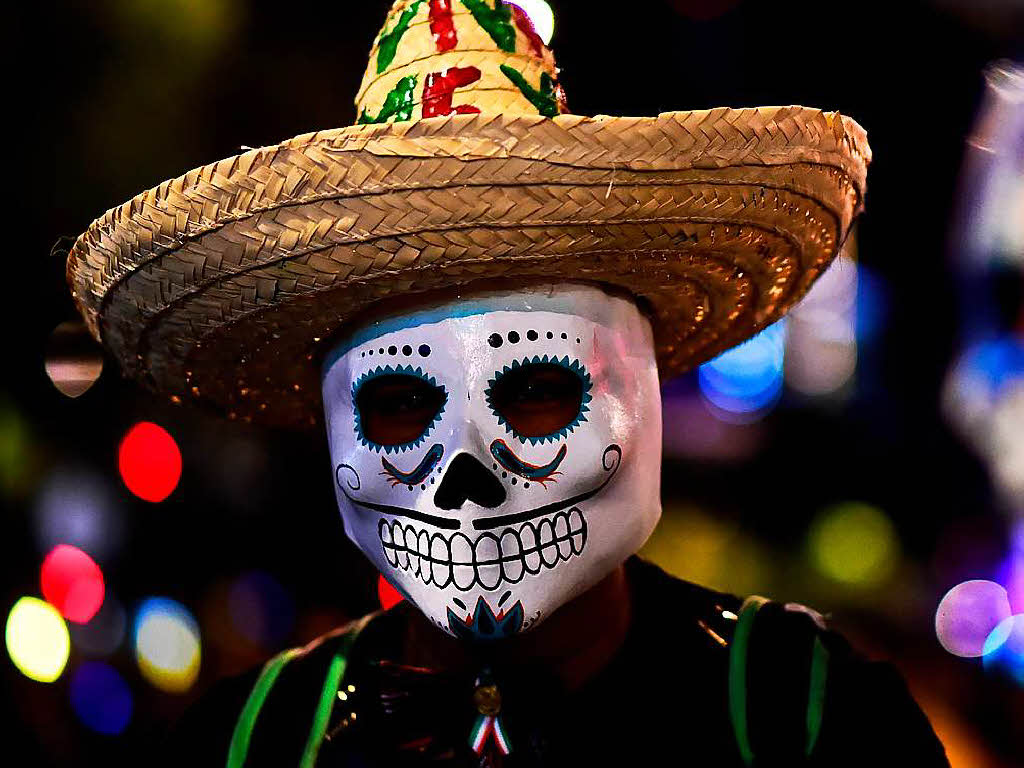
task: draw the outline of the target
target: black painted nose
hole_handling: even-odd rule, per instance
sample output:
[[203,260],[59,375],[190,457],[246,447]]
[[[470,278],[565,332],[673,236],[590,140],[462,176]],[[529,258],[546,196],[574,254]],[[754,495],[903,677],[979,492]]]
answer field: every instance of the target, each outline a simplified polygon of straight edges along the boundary
[[486,508],[495,508],[505,501],[506,495],[504,487],[495,475],[484,465],[470,454],[462,452],[451,461],[434,496],[435,507],[446,510],[459,509],[467,500]]

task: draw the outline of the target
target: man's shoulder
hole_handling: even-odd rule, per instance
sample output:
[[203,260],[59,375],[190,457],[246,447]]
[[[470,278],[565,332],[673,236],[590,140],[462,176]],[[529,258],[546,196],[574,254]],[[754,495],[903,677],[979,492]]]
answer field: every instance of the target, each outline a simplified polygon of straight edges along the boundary
[[281,651],[261,665],[242,674],[217,681],[185,714],[170,732],[163,755],[166,765],[180,766],[186,759],[193,768],[231,765],[231,756],[247,755],[246,766],[296,763],[296,747],[300,751],[317,725],[317,716],[326,691],[333,697],[344,672],[354,638],[376,613],[329,631],[305,645]]
[[912,764],[926,766],[948,766],[941,744],[897,668],[889,662],[872,660],[860,653],[815,610],[795,602],[770,601],[756,596],[744,598],[697,585],[669,575],[653,564],[634,557],[626,564],[647,628],[642,637],[656,649],[667,639],[699,658],[692,659],[706,685],[719,692],[724,711],[735,737],[755,752],[792,755],[791,764],[799,764],[809,751],[815,756],[811,764],[833,766],[862,765],[869,761],[883,765]]

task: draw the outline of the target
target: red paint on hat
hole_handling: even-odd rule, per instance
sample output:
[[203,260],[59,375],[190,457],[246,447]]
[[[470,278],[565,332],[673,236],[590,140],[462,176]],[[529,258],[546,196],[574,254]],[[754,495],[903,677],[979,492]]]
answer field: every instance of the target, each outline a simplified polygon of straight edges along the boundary
[[461,114],[473,114],[481,112],[479,108],[469,105],[462,105],[452,106],[453,95],[456,88],[463,87],[481,79],[481,72],[476,66],[467,67],[453,67],[444,72],[437,72],[429,74],[426,78],[423,91],[423,117],[446,116],[454,113]]

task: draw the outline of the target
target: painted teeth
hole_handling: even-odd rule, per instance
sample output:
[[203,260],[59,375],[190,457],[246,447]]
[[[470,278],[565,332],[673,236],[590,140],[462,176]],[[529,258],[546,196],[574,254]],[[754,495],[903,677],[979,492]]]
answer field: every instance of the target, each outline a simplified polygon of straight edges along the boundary
[[431,564],[430,569],[432,581],[440,588],[446,587],[452,579],[452,572],[451,559],[448,541],[440,533],[435,533],[431,539],[430,558]]
[[517,529],[507,528],[499,534],[485,532],[474,542],[461,532],[454,533],[450,539],[439,533],[430,534],[398,521],[379,520],[378,531],[385,558],[392,567],[411,572],[425,583],[444,588],[452,583],[461,591],[467,591],[477,585],[488,591],[496,590],[501,583],[514,584],[522,580],[525,574],[537,574],[544,568],[553,568],[560,562],[582,554],[587,538],[587,522],[579,509],[573,508],[536,523],[526,522]]
[[451,543],[451,552],[455,585],[459,590],[467,590],[472,587],[475,580],[475,574],[473,566],[473,544],[463,533],[456,533],[453,537]]

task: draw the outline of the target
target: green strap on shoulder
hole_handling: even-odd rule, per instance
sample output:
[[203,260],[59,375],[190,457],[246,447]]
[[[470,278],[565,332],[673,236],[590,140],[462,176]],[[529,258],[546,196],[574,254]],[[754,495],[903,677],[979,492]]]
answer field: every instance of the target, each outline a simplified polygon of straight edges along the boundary
[[807,757],[811,756],[816,745],[823,721],[829,655],[820,637],[816,635],[813,649],[810,676],[806,724],[807,738],[805,753]]
[[373,613],[361,619],[356,626],[345,635],[338,650],[333,657],[323,684],[318,704],[300,763],[300,768],[314,768],[321,745],[325,736],[339,687],[347,668],[347,661],[356,640],[372,619],[380,613]]
[[229,747],[226,768],[243,768],[248,752],[252,734],[259,713],[270,691],[286,664],[301,653],[301,649],[293,649],[281,653],[267,662],[247,700],[242,712],[236,724]]
[[730,716],[737,745],[745,765],[753,766],[754,757],[749,736],[747,704],[747,660],[750,637],[757,612],[768,602],[766,598],[754,595],[747,598],[742,605],[730,650],[728,679]]
[[[751,634],[758,611],[769,602],[766,598],[754,595],[747,598],[741,607],[730,651],[728,688],[730,716],[738,749],[745,765],[753,766],[755,757],[750,740],[747,704],[747,662]],[[829,654],[820,637],[816,635],[812,652],[805,724],[806,730],[805,755],[809,758],[815,749],[823,722],[829,658]]]
[[[331,660],[323,684],[311,728],[301,757],[300,768],[313,768],[330,719],[337,691],[346,670],[348,657],[357,638],[378,612],[365,617],[343,636],[339,648]],[[234,729],[229,748],[226,768],[244,768],[257,718],[272,688],[286,665],[293,659],[307,652],[308,647],[285,651],[271,659],[264,667],[248,698]]]

